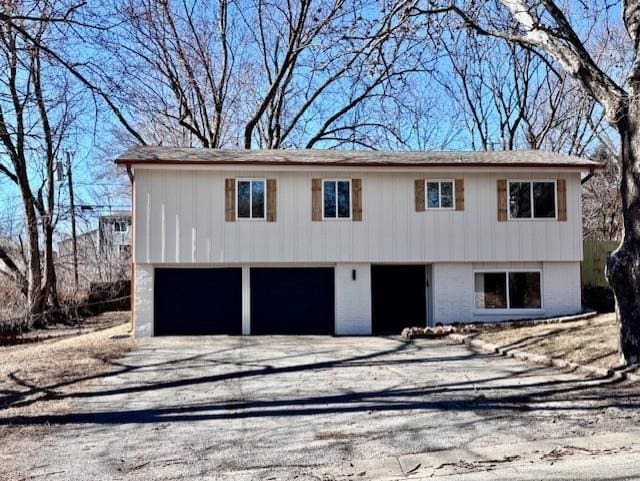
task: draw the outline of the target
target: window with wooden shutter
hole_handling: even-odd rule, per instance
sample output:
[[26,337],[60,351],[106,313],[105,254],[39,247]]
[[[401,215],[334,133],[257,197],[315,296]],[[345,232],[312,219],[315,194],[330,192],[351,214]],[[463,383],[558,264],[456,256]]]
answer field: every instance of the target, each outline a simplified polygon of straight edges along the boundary
[[416,179],[414,182],[415,207],[415,211],[418,212],[425,211],[425,179]]
[[322,221],[322,179],[313,178],[312,181],[312,221]]
[[507,221],[507,183],[506,179],[497,179],[497,219],[499,222],[503,222]]
[[558,221],[567,221],[567,211],[566,188],[566,179],[557,179],[557,217]]
[[236,217],[235,206],[235,179],[231,178],[227,178],[225,181],[225,222],[234,222]]
[[267,214],[266,218],[267,222],[276,222],[277,214],[277,186],[276,179],[266,179]]
[[362,221],[362,179],[352,179],[352,221]]
[[464,211],[464,201],[465,203],[464,194],[464,179],[460,178],[461,179],[455,179],[455,210],[460,211]]

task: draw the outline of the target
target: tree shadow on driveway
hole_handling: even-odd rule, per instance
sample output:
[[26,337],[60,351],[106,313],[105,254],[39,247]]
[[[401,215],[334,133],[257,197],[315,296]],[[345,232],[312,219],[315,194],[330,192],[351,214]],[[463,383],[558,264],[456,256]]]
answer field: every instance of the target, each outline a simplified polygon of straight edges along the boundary
[[[415,343],[393,339],[391,348],[370,350],[358,355],[339,357],[339,352],[329,359],[310,362],[294,362],[299,358],[327,352],[319,350],[235,362],[223,359],[232,348],[224,350],[209,350],[196,354],[152,363],[112,362],[114,369],[110,373],[84,377],[49,386],[32,385],[14,373],[10,379],[25,390],[7,394],[0,401],[0,405],[19,406],[55,399],[73,399],[77,408],[92,399],[107,401],[116,397],[133,400],[146,393],[168,392],[162,402],[136,409],[128,408],[126,401],[120,409],[88,411],[84,408],[61,414],[0,417],[0,425],[82,424],[89,423],[108,425],[279,417],[289,417],[327,414],[408,411],[562,412],[571,412],[601,410],[612,407],[633,410],[640,406],[637,394],[613,379],[582,379],[560,374],[542,367],[517,365],[517,370],[498,355],[482,354],[460,347],[457,354],[433,355]],[[350,368],[397,369],[399,373],[412,368],[412,374],[434,366],[447,373],[448,366],[462,372],[467,364],[473,370],[493,363],[500,364],[486,374],[471,378],[464,373],[461,379],[448,380],[446,376],[439,378],[403,380],[401,376],[386,385],[375,388],[345,391],[340,389],[289,395],[276,392],[265,398],[258,398],[250,391],[245,393],[246,400],[223,399],[165,405],[172,397],[171,390],[195,388],[205,385],[210,391],[223,382],[245,380],[258,381],[296,373],[318,382],[318,374],[348,375]],[[143,377],[143,371],[168,370],[174,372],[173,378],[162,380],[129,381],[132,374]],[[88,381],[106,381],[116,377],[120,382],[116,384],[81,383],[82,390],[60,394],[59,389]],[[223,372],[201,375],[188,375],[195,363],[199,363],[200,374],[209,365]],[[250,341],[243,341],[243,348],[251,347]],[[215,356],[224,356],[221,360],[211,359]]]

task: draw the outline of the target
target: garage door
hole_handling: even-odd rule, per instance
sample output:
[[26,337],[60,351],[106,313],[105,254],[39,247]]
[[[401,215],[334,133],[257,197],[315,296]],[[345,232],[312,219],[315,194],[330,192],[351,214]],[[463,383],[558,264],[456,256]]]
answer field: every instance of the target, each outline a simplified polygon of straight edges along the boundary
[[241,293],[242,277],[240,268],[192,269],[162,269],[155,269],[154,292],[154,328],[155,335],[242,334],[242,302]]
[[400,334],[404,327],[426,326],[426,269],[424,265],[381,265],[372,267],[372,326],[374,334]]
[[250,272],[251,298],[251,334],[334,334],[334,268],[252,268]]

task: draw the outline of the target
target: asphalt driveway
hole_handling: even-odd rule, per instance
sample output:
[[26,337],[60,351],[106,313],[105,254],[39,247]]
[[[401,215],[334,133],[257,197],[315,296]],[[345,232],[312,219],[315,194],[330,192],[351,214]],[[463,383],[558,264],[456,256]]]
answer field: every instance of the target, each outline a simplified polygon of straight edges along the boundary
[[[618,471],[621,477],[640,470],[639,408],[636,390],[604,380],[588,380],[545,368],[528,366],[507,358],[474,353],[466,347],[438,341],[405,342],[397,338],[267,337],[242,337],[158,338],[144,340],[125,358],[114,364],[113,373],[90,383],[84,391],[74,394],[71,413],[53,416],[36,416],[13,421],[48,429],[5,448],[0,463],[0,479],[41,478],[49,480],[162,479],[369,479],[469,475],[473,479],[500,479],[497,474],[524,480],[534,465],[557,474],[553,466],[570,471],[590,464],[609,478]],[[601,458],[612,461],[619,471],[607,469]]]

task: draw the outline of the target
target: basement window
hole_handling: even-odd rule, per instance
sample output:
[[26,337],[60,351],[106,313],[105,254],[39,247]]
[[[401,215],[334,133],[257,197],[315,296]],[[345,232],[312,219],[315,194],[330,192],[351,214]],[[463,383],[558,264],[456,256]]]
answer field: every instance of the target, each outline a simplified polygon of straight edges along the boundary
[[236,206],[238,219],[265,219],[265,179],[237,179],[236,183],[237,201]]
[[541,309],[542,305],[541,296],[541,271],[510,271],[508,272],[478,272],[474,273],[475,296],[475,308],[480,309]]
[[426,180],[426,205],[427,209],[452,209],[454,205],[454,195],[453,180]]
[[326,219],[351,219],[351,180],[323,180],[323,217]]
[[535,182],[509,181],[509,219],[554,219],[556,216],[556,188],[555,181],[537,181]]

